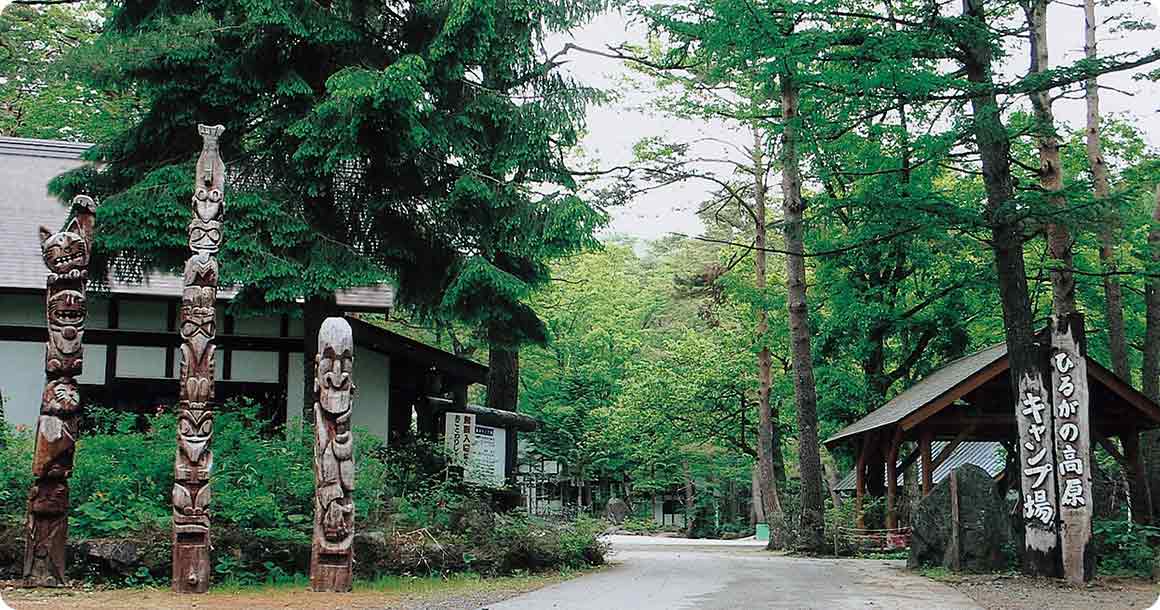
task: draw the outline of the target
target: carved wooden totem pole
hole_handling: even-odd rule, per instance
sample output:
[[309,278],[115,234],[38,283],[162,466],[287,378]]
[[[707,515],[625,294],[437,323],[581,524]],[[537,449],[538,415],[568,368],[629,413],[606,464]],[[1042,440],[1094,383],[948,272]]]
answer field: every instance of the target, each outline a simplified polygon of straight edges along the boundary
[[210,490],[209,477],[212,466],[211,444],[213,428],[215,308],[218,279],[218,264],[215,256],[222,242],[221,220],[224,203],[223,193],[225,168],[218,151],[218,139],[225,127],[199,125],[198,130],[203,139],[203,148],[197,163],[194,195],[192,200],[193,218],[188,227],[189,245],[194,254],[186,261],[179,332],[182,340],[177,419],[177,445],[172,496],[173,508],[173,533],[172,582],[174,591],[185,593],[205,593],[210,583]]
[[46,383],[42,398],[41,412],[37,423],[32,471],[35,479],[29,495],[23,575],[28,586],[65,586],[65,547],[67,535],[69,494],[68,479],[71,474],[81,405],[77,378],[82,372],[82,342],[86,312],[85,289],[94,221],[95,206],[91,197],[79,196],[73,200],[73,217],[64,230],[54,233],[41,227],[43,261],[48,268],[46,299],[48,338],[45,357]]
[[314,417],[316,438],[314,467],[316,487],[315,512],[310,569],[311,588],[316,591],[349,592],[352,581],[354,504],[352,494],[354,487],[353,439],[351,429],[352,401],[355,388],[352,381],[353,351],[352,331],[348,322],[339,316],[325,319],[319,330],[316,364]]

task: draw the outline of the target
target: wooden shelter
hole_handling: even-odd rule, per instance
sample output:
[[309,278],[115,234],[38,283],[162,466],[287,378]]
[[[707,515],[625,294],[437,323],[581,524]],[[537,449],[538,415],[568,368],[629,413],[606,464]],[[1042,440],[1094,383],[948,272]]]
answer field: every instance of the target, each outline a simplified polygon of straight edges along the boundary
[[[1007,450],[1009,467],[1014,468],[1018,445],[1018,432],[1006,345],[1000,343],[959,359],[934,372],[876,410],[827,439],[824,444],[831,449],[842,444],[852,444],[856,455],[856,478],[855,493],[859,507],[865,494],[887,497],[887,528],[897,527],[898,474],[920,459],[923,495],[932,491],[932,474],[958,444],[968,441],[996,441]],[[1140,431],[1160,427],[1160,407],[1089,356],[1086,360],[1090,387],[1090,415],[1092,437],[1114,457],[1128,475],[1134,505],[1146,508],[1134,511],[1138,519],[1149,519],[1147,484],[1139,447]],[[936,441],[947,441],[949,448],[932,457],[931,445]],[[899,455],[904,443],[910,441],[918,445],[904,457]],[[1114,437],[1120,440],[1122,451],[1110,441]]]

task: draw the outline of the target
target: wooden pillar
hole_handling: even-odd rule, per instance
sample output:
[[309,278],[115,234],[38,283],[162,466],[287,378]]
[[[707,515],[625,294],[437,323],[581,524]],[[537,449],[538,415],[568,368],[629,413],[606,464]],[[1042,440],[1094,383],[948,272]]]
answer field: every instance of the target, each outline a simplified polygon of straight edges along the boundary
[[314,467],[316,490],[310,573],[311,588],[316,591],[349,592],[352,585],[354,518],[353,492],[355,479],[353,456],[354,443],[351,428],[354,348],[351,327],[343,317],[329,317],[324,320],[318,334],[318,363],[316,370],[314,417],[315,428]]
[[177,593],[206,593],[211,577],[211,556],[210,518],[215,348],[216,329],[215,322],[219,269],[216,257],[222,242],[225,168],[218,151],[218,140],[225,127],[199,125],[198,130],[203,139],[203,148],[197,163],[192,206],[193,218],[189,225],[189,247],[193,254],[187,259],[184,271],[179,333],[182,340],[177,419],[177,450],[175,456],[172,504],[173,547],[172,552],[172,588]]
[[886,501],[886,529],[894,529],[898,527],[897,486],[898,471],[897,466],[900,438],[899,434],[895,434],[886,456],[886,476],[887,480]]
[[46,280],[46,320],[48,340],[45,345],[45,384],[36,430],[32,467],[33,483],[28,495],[23,575],[26,586],[63,586],[67,584],[65,563],[69,505],[69,485],[81,412],[80,385],[75,378],[82,374],[84,329],[87,312],[86,289],[95,215],[94,201],[86,196],[78,196],[73,201],[74,217],[64,229],[55,233],[41,226],[40,234],[43,259],[49,271]]
[[933,469],[931,451],[932,439],[932,435],[929,430],[922,430],[920,433],[920,450],[922,486],[922,490],[923,496],[929,495],[933,487]]
[[865,461],[867,449],[867,437],[864,437],[862,445],[857,448],[855,471],[856,476],[855,493],[855,523],[856,527],[865,527],[863,505],[863,500],[865,493]]
[[1134,430],[1129,433],[1120,434],[1120,439],[1123,447],[1124,467],[1129,486],[1133,521],[1142,524],[1149,524],[1152,520],[1154,507],[1151,506],[1151,498],[1147,475],[1139,448],[1139,430]]

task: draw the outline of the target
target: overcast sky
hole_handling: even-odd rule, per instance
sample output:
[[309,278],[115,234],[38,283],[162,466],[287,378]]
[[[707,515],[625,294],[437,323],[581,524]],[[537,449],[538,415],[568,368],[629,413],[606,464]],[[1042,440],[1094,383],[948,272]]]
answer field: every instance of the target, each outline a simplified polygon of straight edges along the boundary
[[[705,135],[729,137],[728,132],[721,127],[676,120],[647,111],[648,92],[635,87],[623,87],[629,71],[617,61],[588,54],[572,53],[567,68],[581,82],[604,89],[620,89],[621,100],[589,111],[588,134],[583,143],[585,156],[604,168],[631,161],[633,145],[645,137],[663,136],[669,139],[692,140]],[[703,184],[688,184],[653,192],[640,198],[629,207],[615,210],[610,231],[651,240],[673,231],[695,235],[702,227],[693,212],[709,190]],[[1104,116],[1131,115],[1145,129],[1148,141],[1154,146],[1160,146],[1160,85],[1147,81],[1133,81],[1130,72],[1101,76],[1100,83],[1134,95],[1130,95],[1107,89],[1101,90],[1101,111]],[[1083,56],[1084,10],[1053,2],[1049,9],[1049,43],[1052,65],[1060,65]],[[569,39],[582,46],[598,49],[624,42],[643,42],[646,32],[637,24],[629,23],[626,15],[610,12],[568,37],[557,37],[550,41],[549,51],[562,47]],[[1098,43],[1101,54],[1130,50],[1145,51],[1156,45],[1157,31],[1139,32],[1126,35],[1105,32],[1100,32]],[[1071,128],[1081,127],[1085,120],[1085,104],[1083,100],[1060,99],[1054,106],[1057,120]],[[1024,50],[1006,67],[1011,75],[1027,70]],[[1137,0],[1139,14],[1157,20],[1156,8]]]

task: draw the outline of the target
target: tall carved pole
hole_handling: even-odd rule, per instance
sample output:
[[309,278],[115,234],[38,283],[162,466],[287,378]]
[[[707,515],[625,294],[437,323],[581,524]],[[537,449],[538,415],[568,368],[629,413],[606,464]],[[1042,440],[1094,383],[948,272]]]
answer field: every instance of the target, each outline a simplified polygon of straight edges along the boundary
[[353,554],[352,550],[354,509],[352,492],[354,488],[353,438],[351,430],[352,400],[355,388],[351,376],[353,364],[353,340],[350,324],[342,317],[331,317],[324,320],[319,331],[316,365],[314,414],[316,438],[314,467],[316,487],[315,512],[310,569],[311,588],[316,591],[347,592],[351,590]]
[[197,163],[193,200],[193,218],[188,227],[189,245],[194,254],[186,261],[180,319],[181,355],[177,440],[172,498],[173,506],[173,529],[172,584],[174,591],[182,593],[205,593],[208,589],[210,578],[210,494],[209,476],[212,466],[211,444],[213,428],[215,308],[218,279],[218,265],[215,256],[222,242],[221,224],[225,167],[218,152],[218,139],[225,127],[199,125],[198,130],[203,139],[203,148]]
[[73,200],[73,218],[61,232],[53,233],[44,227],[40,228],[43,260],[48,269],[46,299],[48,337],[45,360],[46,382],[37,427],[32,471],[35,478],[29,497],[23,575],[27,586],[64,586],[69,493],[68,480],[72,470],[80,406],[80,396],[76,377],[82,373],[83,337],[86,309],[85,289],[94,221],[95,206],[91,197],[79,196]]

